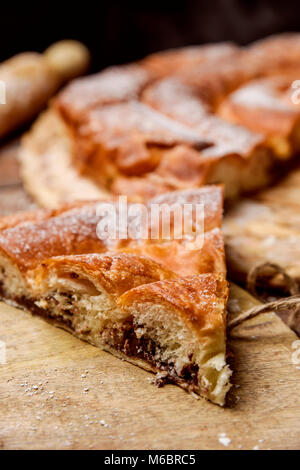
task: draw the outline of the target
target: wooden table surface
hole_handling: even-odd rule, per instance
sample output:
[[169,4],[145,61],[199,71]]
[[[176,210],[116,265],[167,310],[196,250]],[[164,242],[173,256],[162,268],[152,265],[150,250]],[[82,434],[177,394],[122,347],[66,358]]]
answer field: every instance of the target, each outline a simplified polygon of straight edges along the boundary
[[[180,389],[171,385],[159,390],[152,384],[152,375],[76,339],[67,333],[12,307],[0,303],[0,339],[6,346],[6,364],[0,365],[0,448],[5,449],[245,449],[300,449],[300,352],[300,347],[296,336],[273,314],[261,316],[239,328],[229,340],[229,346],[232,353],[233,381],[234,385],[230,394],[228,407],[224,409],[202,400],[197,400]],[[17,171],[16,161],[17,145],[13,143],[0,156],[0,213],[3,214],[35,206],[23,190]]]
[[26,210],[35,208],[36,206],[31,199],[25,192],[22,185],[17,158],[18,156],[19,142],[17,139],[11,143],[5,145],[0,151],[0,216],[9,214],[18,211]]

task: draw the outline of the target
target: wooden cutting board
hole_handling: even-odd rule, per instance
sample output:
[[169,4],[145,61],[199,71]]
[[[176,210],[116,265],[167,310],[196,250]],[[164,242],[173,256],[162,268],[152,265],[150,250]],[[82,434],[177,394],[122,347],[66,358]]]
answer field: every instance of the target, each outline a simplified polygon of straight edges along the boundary
[[[0,340],[6,344],[6,364],[0,365],[0,448],[7,449],[240,449],[300,449],[300,376],[300,352],[300,347],[296,337],[273,313],[261,316],[236,329],[229,343],[232,354],[233,381],[234,385],[229,397],[229,406],[223,409],[203,400],[197,400],[177,387],[170,385],[162,389],[155,388],[150,374],[74,338],[69,334],[49,325],[42,320],[0,303]],[[11,167],[11,156],[1,162],[0,154],[0,214],[23,209],[31,205]],[[232,302],[236,312],[250,308],[250,299],[246,306],[240,301]]]
[[152,375],[97,349],[46,323],[42,320],[0,303],[0,340],[6,343],[7,364],[0,366],[0,448],[7,449],[237,449],[296,449],[300,447],[300,373],[295,362],[297,350],[293,350],[293,345],[300,349],[296,336],[273,314],[261,316],[237,329],[229,344],[233,355],[234,385],[229,397],[229,406],[223,409],[202,399],[197,400],[182,390],[171,385],[159,390],[151,383]]

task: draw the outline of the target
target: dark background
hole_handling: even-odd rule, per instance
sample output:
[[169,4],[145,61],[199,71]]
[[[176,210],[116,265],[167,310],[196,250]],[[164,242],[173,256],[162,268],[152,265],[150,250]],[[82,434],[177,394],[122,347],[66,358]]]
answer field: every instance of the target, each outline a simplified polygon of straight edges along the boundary
[[157,50],[193,44],[232,40],[242,45],[273,33],[288,31],[300,31],[300,1],[248,0],[170,1],[166,0],[137,2],[112,0],[103,2],[96,1],[66,2],[45,1],[31,6],[28,1],[17,5],[15,1],[2,2],[0,9],[0,61],[22,51],[31,50],[43,51],[49,44],[60,39],[68,38],[81,40],[91,49],[93,57],[93,70],[98,70],[108,65],[133,61]]

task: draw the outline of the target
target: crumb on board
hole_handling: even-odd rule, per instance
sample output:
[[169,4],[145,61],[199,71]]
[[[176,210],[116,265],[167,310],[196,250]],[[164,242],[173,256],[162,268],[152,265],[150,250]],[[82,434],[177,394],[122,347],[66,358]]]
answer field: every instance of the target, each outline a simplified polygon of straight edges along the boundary
[[226,436],[226,433],[222,433],[220,434],[219,435],[219,441],[223,446],[228,447],[230,445],[231,441],[231,439],[230,438]]

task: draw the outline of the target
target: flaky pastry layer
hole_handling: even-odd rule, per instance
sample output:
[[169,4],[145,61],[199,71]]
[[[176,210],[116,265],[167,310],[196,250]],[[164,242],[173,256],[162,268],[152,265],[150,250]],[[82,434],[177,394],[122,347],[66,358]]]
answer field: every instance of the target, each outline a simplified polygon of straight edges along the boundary
[[226,363],[226,305],[228,293],[223,242],[221,232],[223,188],[211,186],[203,189],[175,192],[161,196],[150,203],[167,205],[203,204],[205,219],[203,227],[204,237],[202,249],[195,243],[195,249],[187,248],[185,240],[141,239],[99,239],[98,224],[101,218],[99,209],[104,202],[81,203],[63,206],[53,211],[37,211],[0,219],[0,290],[2,299],[42,317],[82,339],[157,374],[157,384],[174,383],[189,391],[200,395],[220,405],[224,404],[231,373]]

